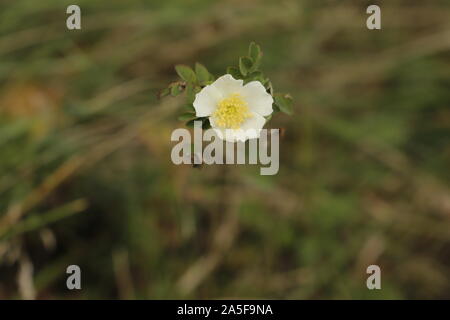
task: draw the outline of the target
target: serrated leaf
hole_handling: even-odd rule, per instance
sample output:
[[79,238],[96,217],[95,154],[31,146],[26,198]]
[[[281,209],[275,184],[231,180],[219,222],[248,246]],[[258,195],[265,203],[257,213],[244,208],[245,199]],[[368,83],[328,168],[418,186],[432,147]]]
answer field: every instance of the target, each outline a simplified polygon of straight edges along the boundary
[[288,95],[277,95],[274,97],[276,105],[278,106],[281,111],[287,114],[292,115],[293,113],[293,102],[292,98]]
[[211,79],[211,76],[209,72],[206,67],[199,63],[196,63],[195,66],[195,73],[199,84],[204,85]]
[[184,65],[178,65],[174,67],[177,73],[180,77],[182,79],[188,83],[194,83],[196,80],[196,75],[194,71],[188,66]]
[[242,76],[238,68],[234,67],[228,67],[227,69],[227,73],[233,76],[233,78],[238,79],[242,79]]
[[243,76],[247,76],[248,73],[252,71],[253,63],[253,61],[248,57],[241,57],[239,60],[239,68],[240,72]]
[[249,56],[253,61],[254,68],[260,67],[259,66],[261,61],[262,55],[261,47],[254,42],[252,42],[249,47]]

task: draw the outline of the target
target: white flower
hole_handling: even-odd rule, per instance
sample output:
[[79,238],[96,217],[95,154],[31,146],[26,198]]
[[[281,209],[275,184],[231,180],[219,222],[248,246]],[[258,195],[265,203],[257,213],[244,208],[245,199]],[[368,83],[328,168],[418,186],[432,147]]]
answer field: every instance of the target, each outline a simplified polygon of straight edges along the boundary
[[243,86],[243,80],[236,80],[231,75],[227,74],[217,79],[214,83],[203,88],[196,96],[193,104],[196,111],[196,117],[209,117],[210,124],[220,138],[229,142],[242,141],[249,139],[258,138],[263,127],[266,121],[264,117],[270,115],[273,111],[272,106],[273,102],[273,98],[259,81],[252,81]]

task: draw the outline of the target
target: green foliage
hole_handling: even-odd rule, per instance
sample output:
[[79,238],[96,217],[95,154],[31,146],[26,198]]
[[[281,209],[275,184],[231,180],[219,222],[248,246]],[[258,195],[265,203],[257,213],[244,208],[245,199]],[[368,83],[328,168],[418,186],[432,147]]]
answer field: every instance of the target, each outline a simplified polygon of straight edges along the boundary
[[[293,113],[293,100],[291,95],[287,94],[274,93],[271,82],[260,69],[261,62],[263,54],[259,45],[253,42],[249,45],[248,56],[239,57],[239,67],[228,67],[227,72],[237,79],[242,79],[246,83],[253,81],[258,81],[262,83],[270,94],[274,97],[274,103],[273,108],[275,113],[280,111],[291,116]],[[273,117],[266,118],[268,122]]]
[[183,121],[187,121],[195,119],[196,117],[194,113],[190,113],[186,112],[187,113],[184,113],[178,117],[178,120]]
[[241,57],[239,60],[239,70],[243,77],[245,77],[253,71],[254,71],[253,62],[253,61],[251,58],[247,57]]
[[[227,74],[231,75],[236,79],[242,79],[246,83],[253,81],[258,81],[262,83],[270,94],[274,96],[274,103],[273,108],[275,113],[280,111],[289,115],[293,115],[293,100],[291,95],[285,94],[274,93],[271,82],[263,73],[259,68],[260,67],[263,54],[259,45],[254,42],[251,42],[248,49],[248,56],[239,57],[239,62],[237,67],[231,66],[226,69]],[[175,66],[175,70],[183,82],[174,82],[160,92],[159,97],[164,97],[168,95],[168,91],[174,97],[180,95],[184,90],[186,93],[186,98],[188,102],[187,106],[191,106],[195,98],[195,94],[199,92],[203,87],[212,83],[215,79],[205,66],[197,62],[195,65],[195,71],[187,65],[179,65]],[[179,116],[178,120],[183,121],[190,120],[185,124],[188,126],[192,125],[193,121],[191,112],[187,112]],[[266,117],[267,122],[272,118],[272,114],[270,117]],[[196,118],[199,120],[205,121],[204,119]]]
[[180,78],[186,82],[187,83],[197,83],[197,78],[195,72],[188,66],[182,65],[178,65],[176,66],[175,67],[176,71]]
[[233,76],[233,78],[238,79],[242,77],[242,76],[238,68],[234,67],[228,67],[227,70],[227,74],[229,74]]
[[178,83],[174,83],[169,86],[170,90],[170,94],[174,97],[175,97],[182,93],[185,88],[185,85],[181,83],[177,82]]
[[206,67],[199,63],[196,63],[195,68],[195,70],[197,77],[199,85],[204,86],[205,86],[213,82],[214,80],[214,76],[210,74]]
[[261,62],[262,56],[262,52],[260,46],[253,42],[252,42],[249,47],[249,56],[255,69],[259,68]]
[[[201,127],[203,128],[201,129],[207,129],[211,127],[209,121],[210,120],[206,117],[195,117],[194,115],[194,118],[186,122],[186,126],[194,129],[195,121],[201,121],[202,123]],[[185,121],[181,119],[179,119],[182,121]]]
[[293,111],[293,101],[291,96],[289,95],[284,95],[276,94],[274,97],[275,103],[280,110],[281,111],[287,114],[292,115]]

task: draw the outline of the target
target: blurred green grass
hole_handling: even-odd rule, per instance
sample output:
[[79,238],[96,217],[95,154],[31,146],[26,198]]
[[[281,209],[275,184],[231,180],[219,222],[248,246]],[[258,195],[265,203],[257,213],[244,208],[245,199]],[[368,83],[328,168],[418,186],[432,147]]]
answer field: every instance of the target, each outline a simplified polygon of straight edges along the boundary
[[[449,268],[450,264],[450,76],[450,26],[448,1],[391,1],[382,3],[382,31],[368,31],[365,24],[367,1],[236,1],[179,0],[167,1],[76,1],[82,11],[82,31],[70,31],[65,28],[66,8],[72,1],[2,1],[0,13],[0,298],[82,299],[103,298],[238,298],[335,299],[450,298]],[[277,176],[262,177],[253,166],[193,168],[173,165],[170,160],[170,131],[182,125],[174,120],[183,100],[173,99],[156,100],[156,92],[176,77],[173,66],[179,63],[192,64],[199,60],[219,76],[244,53],[250,41],[258,42],[264,50],[263,68],[278,90],[292,93],[296,102],[294,117],[276,116],[269,125],[287,129],[281,144],[280,172]],[[65,288],[66,266],[77,263],[82,269],[82,291],[72,292]],[[382,268],[382,291],[366,289],[366,266],[376,264]]]

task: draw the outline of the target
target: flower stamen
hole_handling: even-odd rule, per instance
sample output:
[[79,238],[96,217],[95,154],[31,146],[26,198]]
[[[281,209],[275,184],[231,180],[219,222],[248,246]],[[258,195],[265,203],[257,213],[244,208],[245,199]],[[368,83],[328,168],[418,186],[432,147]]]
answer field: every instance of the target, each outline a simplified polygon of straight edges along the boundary
[[240,94],[235,93],[226,98],[222,100],[218,103],[218,107],[213,114],[214,120],[217,126],[222,128],[229,129],[239,129],[242,124],[247,118],[251,118],[253,116],[249,111],[248,105],[246,101],[241,98]]

